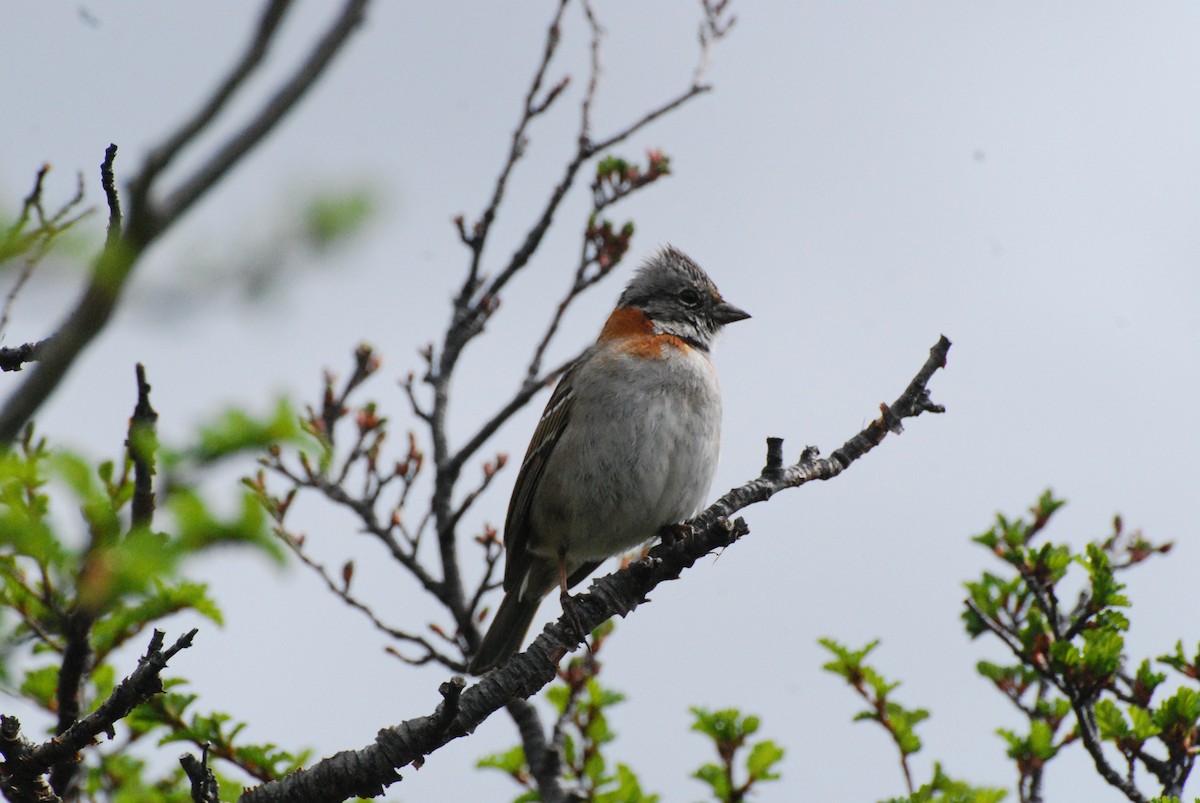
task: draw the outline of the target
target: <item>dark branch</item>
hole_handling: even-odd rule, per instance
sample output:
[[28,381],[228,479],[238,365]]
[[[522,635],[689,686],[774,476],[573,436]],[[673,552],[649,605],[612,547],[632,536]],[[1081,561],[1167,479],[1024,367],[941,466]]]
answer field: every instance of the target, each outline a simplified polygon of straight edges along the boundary
[[179,761],[190,782],[192,799],[194,803],[221,803],[219,796],[219,786],[214,775],[208,765],[208,750],[206,745],[199,760],[190,754],[181,755]]
[[163,687],[160,675],[170,659],[181,650],[191,646],[197,630],[193,629],[182,635],[170,648],[163,649],[163,632],[156,630],[146,654],[140,659],[138,667],[116,687],[106,700],[91,713],[77,722],[57,737],[35,748],[30,757],[32,764],[48,767],[91,744],[99,734],[111,732],[114,724],[128,715],[134,708],[154,695],[163,692]]
[[0,714],[0,753],[5,760],[0,772],[0,789],[7,800],[13,803],[61,803],[61,799],[48,785],[44,776],[45,768],[33,765],[28,760],[34,746],[20,734],[21,724],[17,718]]
[[114,170],[114,164],[118,149],[115,144],[110,144],[106,150],[104,160],[101,166],[101,183],[109,210],[109,219],[106,238],[106,248],[113,248],[122,235],[123,219],[119,196],[116,186]]
[[477,452],[504,423],[527,404],[534,395],[558,379],[571,365],[577,357],[560,365],[539,379],[525,382],[509,401],[486,422],[479,429],[451,458],[451,464],[460,468],[473,454]]
[[16,347],[0,347],[0,371],[20,371],[25,363],[36,361],[40,352],[49,344],[49,338],[33,343],[26,343]]
[[508,155],[494,186],[491,199],[469,235],[459,219],[460,232],[464,241],[473,251],[467,277],[455,302],[456,307],[467,308],[474,297],[479,285],[479,276],[483,247],[504,195],[509,177],[517,163],[524,155],[527,144],[526,130],[533,119],[544,112],[561,93],[569,81],[565,79],[556,84],[542,101],[538,98],[546,73],[561,40],[561,22],[568,0],[560,0],[559,5],[548,28],[541,58],[524,100],[524,104],[521,118],[511,137]]
[[133,528],[150,528],[155,510],[155,498],[151,479],[155,473],[156,431],[157,413],[150,404],[149,397],[151,386],[147,383],[143,364],[138,363],[136,367],[138,398],[130,423],[126,445],[129,456],[134,466],[134,492],[131,502],[131,523]]
[[[77,722],[82,709],[85,682],[92,668],[93,652],[90,641],[91,631],[95,618],[91,611],[81,606],[68,613],[64,626],[64,636],[65,642],[56,693],[58,708],[58,720],[55,732],[58,736],[66,732]],[[71,799],[76,797],[74,786],[78,779],[80,755],[76,752],[65,756],[51,766],[50,777],[51,786],[59,796]]]
[[231,72],[190,120],[186,122],[171,136],[148,154],[143,169],[134,186],[134,192],[144,197],[150,186],[157,177],[187,145],[191,143],[217,116],[230,100],[261,64],[269,49],[282,21],[292,4],[292,0],[272,0],[264,9],[254,37]]
[[461,663],[440,652],[425,638],[393,627],[382,621],[372,608],[350,593],[348,582],[338,583],[325,566],[311,557],[302,547],[297,538],[281,529],[279,533],[285,544],[290,548],[300,561],[314,571],[330,591],[348,606],[366,617],[377,630],[398,641],[414,645],[424,652],[418,659],[405,656],[393,650],[395,655],[412,664],[418,665],[434,661],[449,667],[457,666]]
[[553,745],[548,744],[537,712],[533,705],[524,699],[514,699],[505,706],[518,728],[527,763],[543,803],[565,803],[567,796],[562,784],[561,759],[559,751]]
[[264,138],[313,86],[354,31],[363,21],[368,0],[347,0],[337,18],[306,59],[253,119],[231,138],[209,159],[164,200],[160,214],[168,221],[180,216],[196,201],[221,180],[227,172]]

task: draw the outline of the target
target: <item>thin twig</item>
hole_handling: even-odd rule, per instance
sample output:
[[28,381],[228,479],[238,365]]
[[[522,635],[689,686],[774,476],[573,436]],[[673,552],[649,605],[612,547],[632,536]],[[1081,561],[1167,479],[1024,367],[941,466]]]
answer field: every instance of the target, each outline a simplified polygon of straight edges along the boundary
[[425,655],[415,659],[405,658],[407,662],[418,665],[435,661],[449,668],[461,667],[461,662],[439,652],[426,639],[388,625],[381,620],[371,607],[364,603],[349,592],[348,583],[337,583],[325,566],[314,559],[305,552],[296,538],[283,532],[282,539],[301,562],[315,572],[331,592],[348,606],[366,617],[375,629],[398,641],[413,644],[425,651]]
[[[65,203],[52,216],[47,216],[43,204],[44,181],[50,170],[50,164],[44,164],[37,173],[33,188],[24,200],[17,221],[9,228],[0,244],[0,263],[21,254],[26,255],[16,279],[6,295],[3,308],[0,312],[0,336],[5,332],[11,312],[17,298],[58,237],[94,211],[89,207],[68,218],[84,199],[85,193],[83,175],[78,173],[75,195]],[[28,233],[24,229],[36,212],[37,227]],[[17,363],[15,368],[4,367],[3,370],[19,370],[21,363]],[[23,362],[33,361],[37,356],[31,356]]]

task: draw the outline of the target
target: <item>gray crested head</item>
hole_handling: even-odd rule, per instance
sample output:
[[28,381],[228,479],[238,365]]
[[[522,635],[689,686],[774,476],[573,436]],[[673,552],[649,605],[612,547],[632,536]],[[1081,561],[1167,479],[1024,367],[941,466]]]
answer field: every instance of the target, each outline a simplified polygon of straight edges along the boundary
[[657,331],[677,336],[695,347],[707,350],[716,334],[723,325],[748,318],[749,314],[724,301],[712,280],[693,260],[677,249],[668,245],[659,250],[641,265],[619,298],[618,307],[635,307],[643,311],[654,324]]

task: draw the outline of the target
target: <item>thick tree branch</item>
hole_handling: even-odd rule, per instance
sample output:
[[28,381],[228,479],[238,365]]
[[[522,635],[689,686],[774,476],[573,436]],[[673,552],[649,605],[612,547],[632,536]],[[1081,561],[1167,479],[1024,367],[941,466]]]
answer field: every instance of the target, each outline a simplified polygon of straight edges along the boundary
[[[64,647],[56,693],[58,708],[58,720],[55,733],[60,735],[66,732],[77,722],[82,709],[85,682],[92,668],[93,654],[90,637],[95,618],[92,612],[81,606],[68,613],[64,626]],[[58,796],[74,800],[77,796],[74,786],[78,779],[80,755],[76,753],[68,755],[50,767],[50,785]]]
[[536,784],[542,803],[565,803],[568,798],[562,782],[562,766],[560,754],[554,745],[548,743],[536,710],[532,704],[523,699],[513,699],[505,706],[517,726],[528,766]]
[[932,403],[926,386],[935,371],[944,366],[950,342],[942,336],[919,373],[891,407],[882,405],[883,415],[841,446],[829,460],[817,458],[815,449],[806,449],[797,464],[783,466],[781,439],[769,439],[767,463],[759,477],[729,492],[692,521],[692,535],[656,545],[645,559],[593,582],[587,592],[573,597],[573,612],[548,625],[526,650],[463,691],[460,677],[442,686],[444,701],[433,713],[381,730],[374,743],[357,751],[342,752],[287,777],[244,792],[239,803],[331,803],[355,796],[373,797],[401,778],[397,769],[415,763],[452,740],[468,734],[493,713],[514,700],[529,697],[554,680],[562,657],[582,644],[587,633],[614,615],[624,616],[648,599],[647,595],[662,582],[678,578],[683,571],[713,551],[728,546],[750,531],[743,518],[731,523],[727,516],[789,487],[837,476],[886,437],[901,430],[901,421],[928,412],[942,412],[942,408]]

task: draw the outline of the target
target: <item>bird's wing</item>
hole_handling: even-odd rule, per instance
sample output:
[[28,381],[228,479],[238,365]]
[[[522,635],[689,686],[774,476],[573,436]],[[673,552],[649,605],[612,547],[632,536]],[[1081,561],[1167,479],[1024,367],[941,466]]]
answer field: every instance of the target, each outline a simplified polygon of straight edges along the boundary
[[506,547],[506,562],[503,585],[506,592],[511,593],[519,588],[535,557],[527,550],[532,526],[530,514],[533,500],[547,462],[567,424],[574,397],[572,391],[575,366],[571,367],[561,378],[549,400],[532,438],[518,475],[507,513],[504,535]]

